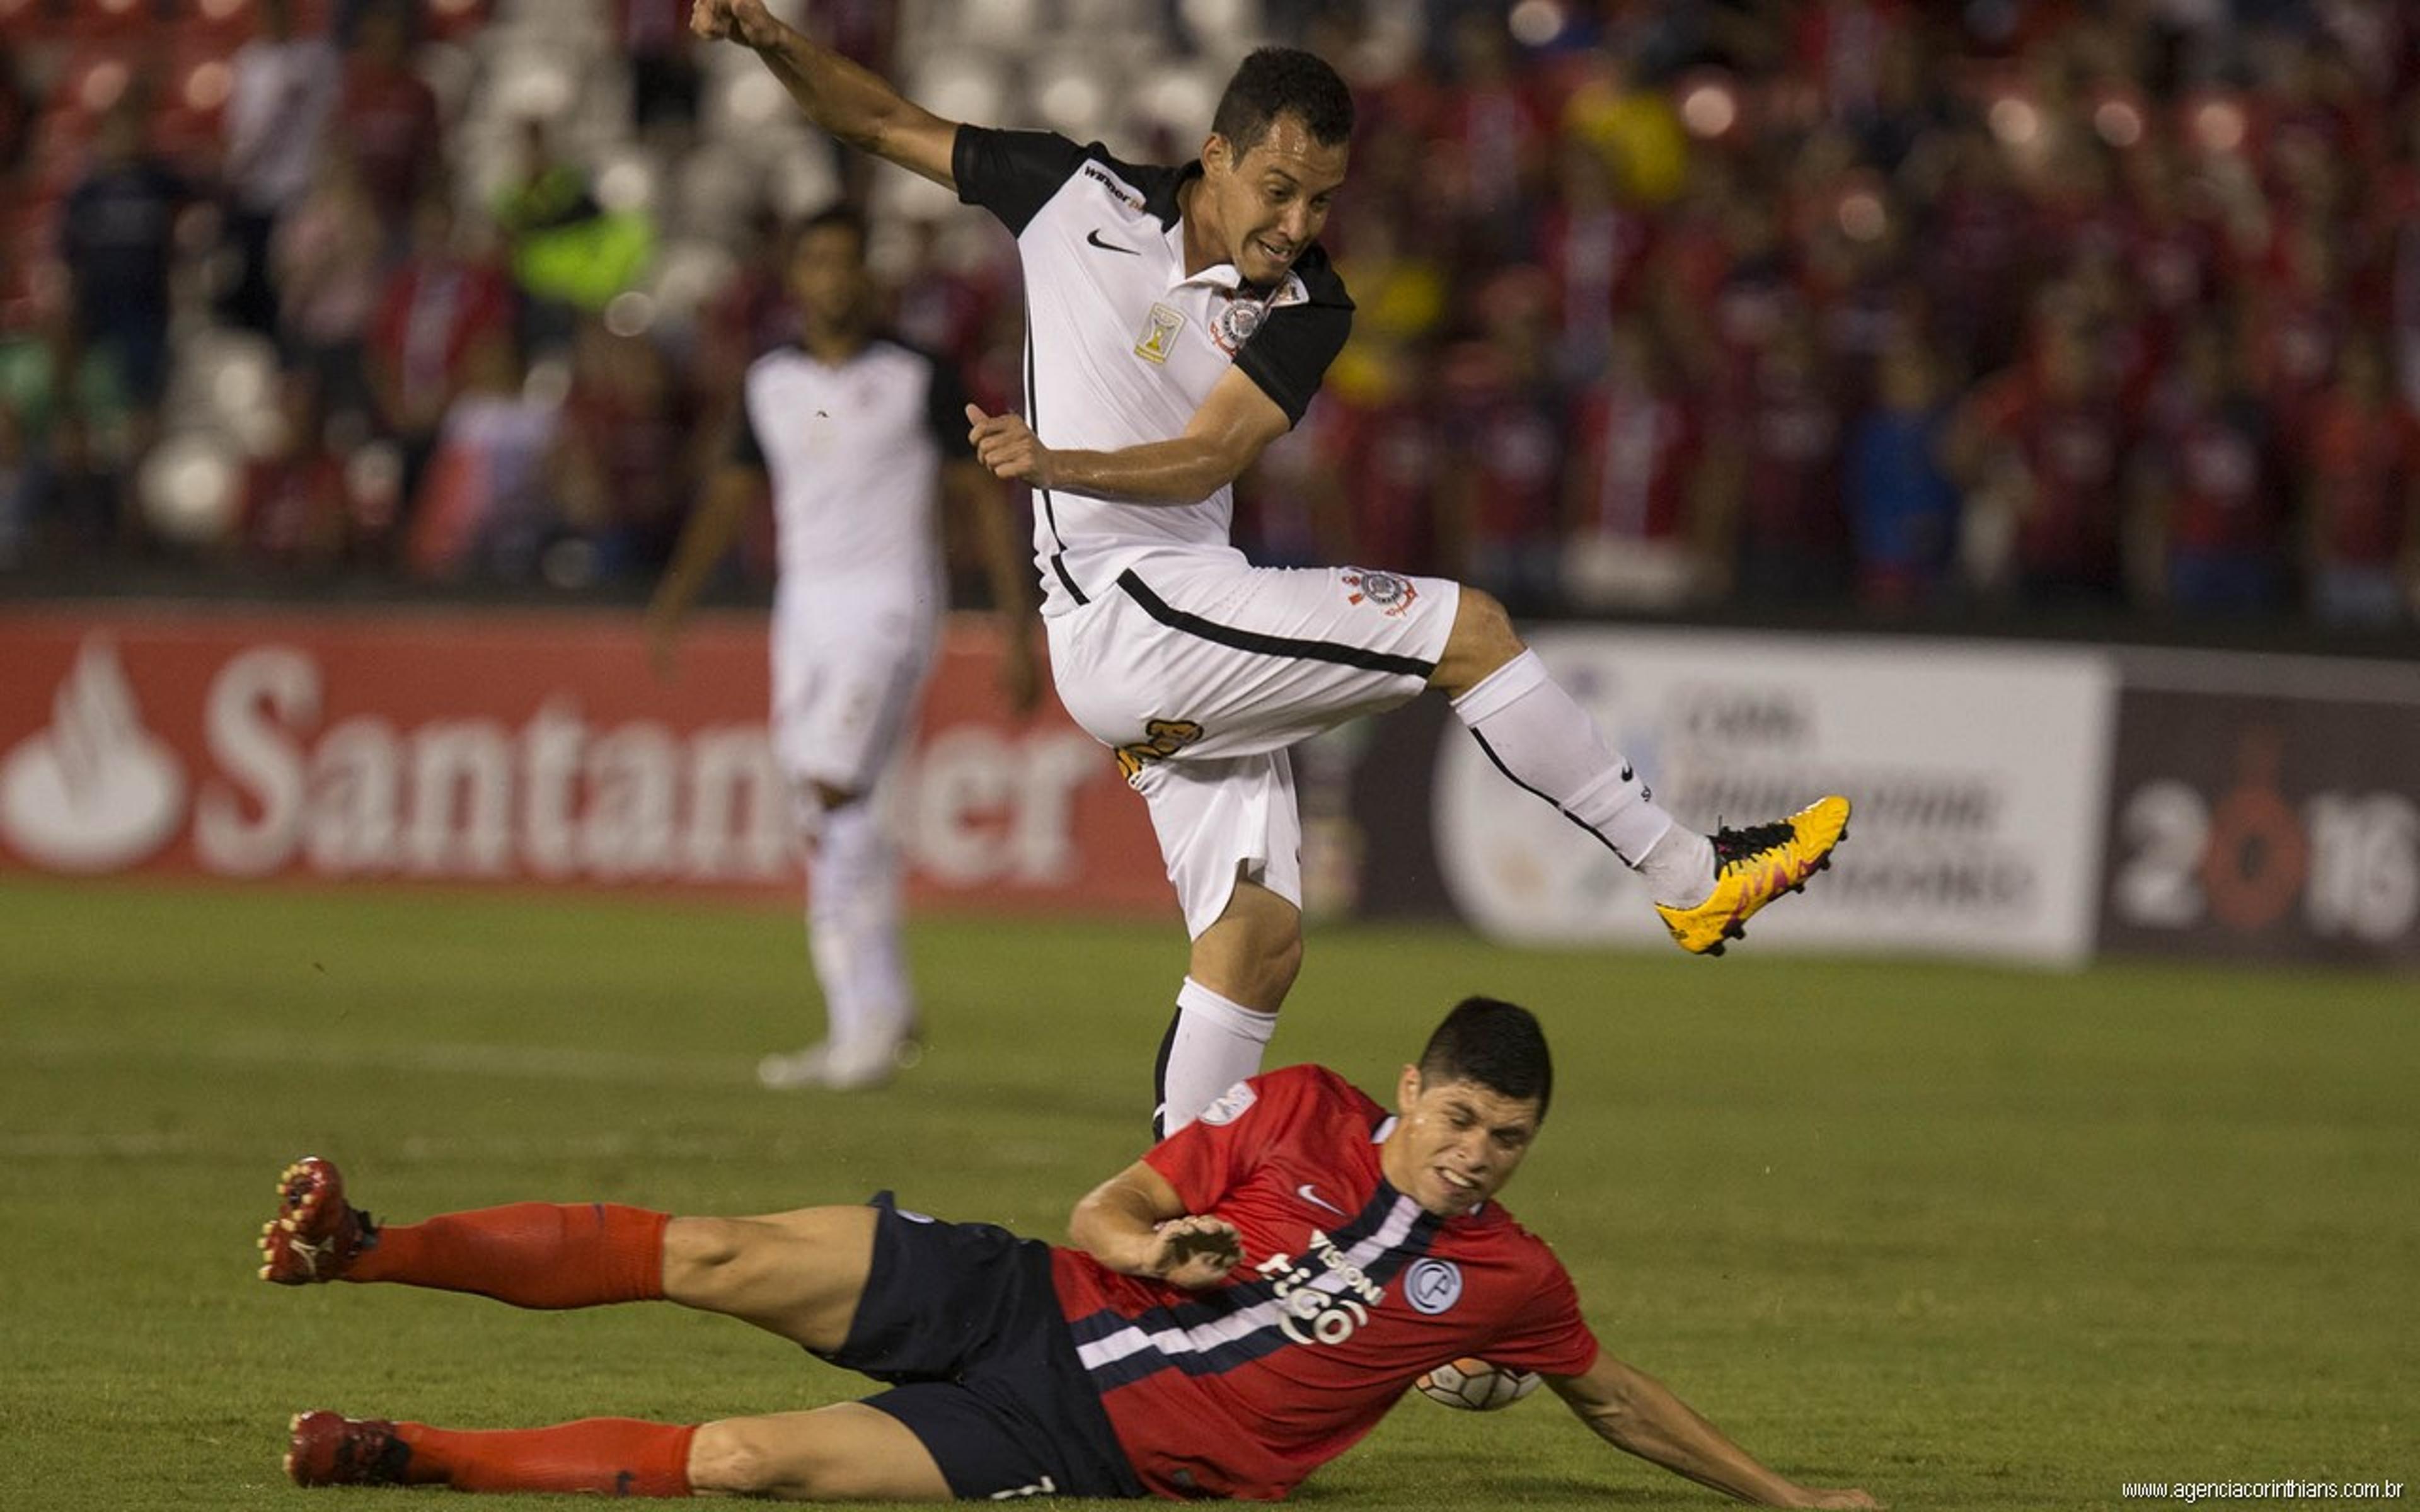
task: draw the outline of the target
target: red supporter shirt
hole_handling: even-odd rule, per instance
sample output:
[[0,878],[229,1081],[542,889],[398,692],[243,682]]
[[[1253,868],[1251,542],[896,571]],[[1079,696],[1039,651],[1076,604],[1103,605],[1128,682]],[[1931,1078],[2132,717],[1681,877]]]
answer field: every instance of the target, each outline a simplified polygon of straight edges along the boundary
[[1054,1251],[1056,1288],[1077,1346],[1138,1478],[1161,1497],[1276,1499],[1363,1437],[1422,1372],[1463,1355],[1562,1377],[1587,1372],[1599,1348],[1579,1312],[1575,1287],[1551,1250],[1491,1200],[1472,1214],[1440,1220],[1391,1187],[1381,1173],[1379,1143],[1393,1121],[1378,1104],[1326,1068],[1296,1065],[1240,1083],[1195,1122],[1145,1155],[1195,1213],[1216,1213],[1240,1229],[1246,1258],[1225,1286],[1198,1293],[1111,1272],[1080,1251]]
[[1593,533],[1621,538],[1661,540],[1683,535],[1691,505],[1688,491],[1700,449],[1703,428],[1685,393],[1660,393],[1635,381],[1616,378],[1593,386],[1575,406],[1574,460],[1583,480],[1584,502],[1579,523]]
[[2420,486],[2420,419],[2394,403],[2366,408],[2343,397],[2332,396],[2320,403],[2310,444],[2308,485],[2319,561],[2328,566],[2393,566],[2407,546],[2404,538],[2412,491]]
[[2241,398],[2180,404],[2161,416],[2154,432],[2165,459],[2169,495],[2168,532],[2172,547],[2261,557],[2276,549],[2281,492],[2272,459],[2264,412],[2255,401]]
[[2128,440],[2114,399],[2058,399],[2026,376],[2000,379],[1978,396],[1985,425],[2018,452],[2033,487],[2032,500],[2020,519],[2017,558],[2027,570],[2078,583],[2107,584],[2117,579],[2120,472]]
[[354,153],[365,186],[380,212],[398,224],[407,215],[441,155],[442,129],[439,104],[429,85],[409,68],[385,69],[366,60],[358,60],[348,69],[337,110],[337,128]]

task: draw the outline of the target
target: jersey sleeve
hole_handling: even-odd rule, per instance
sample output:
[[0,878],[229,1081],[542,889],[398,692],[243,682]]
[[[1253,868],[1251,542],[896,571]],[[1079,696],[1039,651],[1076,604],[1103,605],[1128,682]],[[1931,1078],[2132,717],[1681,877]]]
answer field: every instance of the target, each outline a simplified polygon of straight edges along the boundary
[[931,376],[927,393],[927,422],[937,447],[945,461],[972,459],[976,455],[964,409],[971,399],[956,366],[945,359],[934,358],[931,363]]
[[1541,1273],[1519,1312],[1508,1321],[1500,1335],[1478,1352],[1497,1365],[1557,1376],[1575,1376],[1585,1373],[1595,1362],[1601,1347],[1580,1312],[1576,1290],[1566,1271],[1543,1242],[1532,1240],[1540,1258]]
[[961,202],[981,207],[992,212],[1013,234],[1021,235],[1029,223],[1080,167],[1086,151],[1065,137],[1050,132],[999,130],[961,125],[953,147],[953,174]]
[[1285,1135],[1302,1101],[1294,1078],[1281,1072],[1240,1081],[1204,1110],[1198,1119],[1145,1153],[1144,1161],[1170,1180],[1189,1212],[1206,1212],[1251,1175]]
[[1295,272],[1305,284],[1307,299],[1275,308],[1235,357],[1235,364],[1285,411],[1290,426],[1300,423],[1326,371],[1350,334],[1354,307],[1342,283],[1328,267],[1324,251],[1314,250],[1296,265]]

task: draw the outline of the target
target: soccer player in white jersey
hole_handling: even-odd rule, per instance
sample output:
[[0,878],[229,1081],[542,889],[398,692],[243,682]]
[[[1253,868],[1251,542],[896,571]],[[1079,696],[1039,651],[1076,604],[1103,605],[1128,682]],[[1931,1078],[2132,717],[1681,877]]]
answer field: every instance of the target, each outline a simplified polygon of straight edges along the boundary
[[695,0],[692,30],[752,49],[819,130],[943,185],[996,214],[1017,238],[1028,299],[1027,416],[969,414],[981,460],[999,476],[1030,484],[1054,679],[1069,713],[1113,749],[1148,807],[1194,944],[1158,1067],[1159,1129],[1171,1133],[1258,1064],[1301,960],[1298,815],[1286,747],[1345,719],[1439,689],[1498,767],[1641,872],[1677,942],[1714,954],[1764,904],[1803,886],[1845,831],[1848,801],[1827,796],[1787,820],[1704,836],[1679,826],[1517,636],[1499,603],[1454,582],[1368,569],[1256,569],[1229,543],[1233,482],[1305,409],[1349,331],[1352,303],[1315,239],[1345,175],[1353,101],[1332,69],[1308,53],[1265,47],[1248,57],[1227,87],[1198,161],[1179,168],[1132,164],[1055,135],[960,126],[918,107],[873,74],[774,21],[759,0]]
[[733,454],[687,527],[647,614],[648,640],[659,669],[669,670],[676,629],[769,473],[780,558],[771,636],[774,741],[809,850],[809,943],[829,1021],[825,1041],[763,1060],[759,1076],[768,1087],[855,1089],[885,1082],[920,1044],[915,1001],[901,946],[898,858],[878,810],[876,792],[910,732],[948,598],[934,503],[943,493],[975,510],[996,603],[1007,626],[1003,687],[1017,713],[1032,709],[1038,687],[1028,626],[1031,595],[1002,486],[971,457],[963,413],[967,396],[952,366],[876,334],[876,291],[866,265],[866,226],[853,210],[836,207],[799,229],[787,270],[802,316],[800,340],[760,357],[748,371]]

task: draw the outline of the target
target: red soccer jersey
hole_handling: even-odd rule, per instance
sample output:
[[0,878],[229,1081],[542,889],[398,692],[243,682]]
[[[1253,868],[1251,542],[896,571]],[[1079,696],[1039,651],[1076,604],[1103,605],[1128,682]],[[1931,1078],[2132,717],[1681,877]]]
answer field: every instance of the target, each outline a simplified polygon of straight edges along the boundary
[[1246,1259],[1224,1287],[1198,1293],[1110,1272],[1081,1252],[1054,1251],[1056,1287],[1077,1346],[1138,1478],[1156,1495],[1274,1500],[1363,1437],[1421,1372],[1459,1356],[1479,1355],[1506,1366],[1559,1375],[1584,1374],[1598,1353],[1569,1277],[1549,1248],[1492,1201],[1465,1216],[1440,1220],[1391,1187],[1381,1173],[1379,1143],[1392,1121],[1379,1105],[1326,1068],[1297,1065],[1250,1079],[1145,1157],[1196,1213],[1215,1213],[1238,1227]]

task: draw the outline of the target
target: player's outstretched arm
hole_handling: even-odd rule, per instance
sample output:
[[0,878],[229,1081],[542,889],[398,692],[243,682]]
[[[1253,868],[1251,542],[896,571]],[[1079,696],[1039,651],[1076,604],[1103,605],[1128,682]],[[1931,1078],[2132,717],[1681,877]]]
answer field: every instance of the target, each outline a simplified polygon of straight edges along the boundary
[[1147,505],[1180,505],[1199,502],[1241,475],[1270,443],[1290,428],[1286,412],[1247,374],[1236,368],[1221,378],[1178,438],[1106,452],[1053,449],[1042,444],[1022,418],[1012,414],[989,416],[970,404],[970,437],[980,460],[1000,478],[1025,481],[1037,488],[1060,488],[1090,497]]
[[880,77],[780,23],[768,12],[762,0],[694,0],[690,22],[693,35],[709,39],[729,39],[752,50],[783,84],[813,124],[845,144],[885,159],[954,191],[953,158],[957,127],[907,100]]
[[1213,1215],[1192,1214],[1167,1178],[1146,1163],[1139,1161],[1080,1199],[1070,1216],[1070,1241],[1109,1268],[1126,1274],[1164,1280],[1180,1287],[1197,1289],[1218,1285],[1245,1259],[1239,1236],[1233,1225]]
[[1878,1508],[1881,1504],[1864,1489],[1803,1488],[1761,1464],[1654,1379],[1600,1350],[1596,1363],[1582,1376],[1547,1378],[1550,1384],[1580,1419],[1607,1443],[1689,1479],[1755,1504],[1796,1508]]

